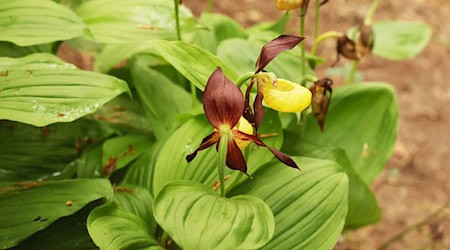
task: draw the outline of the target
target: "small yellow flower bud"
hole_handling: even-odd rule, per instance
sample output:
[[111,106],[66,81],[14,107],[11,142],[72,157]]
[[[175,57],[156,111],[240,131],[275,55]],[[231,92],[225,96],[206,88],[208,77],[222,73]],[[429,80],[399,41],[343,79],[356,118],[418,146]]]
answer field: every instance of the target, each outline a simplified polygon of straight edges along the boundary
[[281,11],[288,10],[293,10],[298,8],[302,5],[304,0],[275,0],[276,5],[277,9]]
[[[251,135],[253,135],[253,126],[243,117],[241,117],[239,121],[234,128],[244,133]],[[252,141],[248,140],[244,140],[238,139],[236,137],[235,141],[239,148],[242,149],[246,148],[250,143]]]
[[270,107],[275,110],[283,112],[301,112],[309,106],[311,102],[312,95],[310,90],[300,85],[301,84],[294,83],[284,79],[278,79],[276,86],[266,81],[261,81],[261,84],[259,86],[259,91],[263,94],[265,103]]

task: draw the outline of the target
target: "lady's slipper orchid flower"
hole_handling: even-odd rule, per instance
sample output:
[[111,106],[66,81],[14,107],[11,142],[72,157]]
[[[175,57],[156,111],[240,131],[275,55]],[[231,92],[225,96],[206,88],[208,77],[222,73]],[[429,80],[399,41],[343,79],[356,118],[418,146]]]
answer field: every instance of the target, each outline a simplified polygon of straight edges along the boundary
[[[278,55],[283,51],[292,49],[305,38],[289,35],[282,35],[263,46],[259,57],[256,63],[255,81],[252,82],[247,89],[245,102],[244,117],[254,125],[256,129],[260,126],[263,118],[263,112],[262,101],[264,100],[268,106],[275,110],[283,112],[299,112],[308,107],[311,101],[311,92],[306,88],[296,83],[283,79],[279,79],[272,73],[263,72],[264,68]],[[257,94],[254,102],[253,111],[250,107],[250,92],[256,80],[257,84]]]
[[260,146],[267,147],[280,161],[289,166],[294,168],[298,168],[295,162],[288,156],[273,148],[266,145],[256,136],[245,133],[248,132],[253,133],[253,129],[241,118],[244,108],[244,98],[239,88],[226,77],[219,67],[210,77],[205,88],[203,99],[203,105],[206,117],[215,130],[212,133],[203,139],[199,147],[191,154],[186,157],[187,162],[192,161],[196,156],[198,152],[220,142],[223,133],[229,133],[227,147],[226,163],[229,168],[241,171],[246,174],[247,168],[246,163],[240,148],[248,145],[248,142],[252,141]]
[[309,0],[275,0],[276,5],[277,9],[281,11],[290,10],[294,10],[298,8],[307,6],[309,2]]

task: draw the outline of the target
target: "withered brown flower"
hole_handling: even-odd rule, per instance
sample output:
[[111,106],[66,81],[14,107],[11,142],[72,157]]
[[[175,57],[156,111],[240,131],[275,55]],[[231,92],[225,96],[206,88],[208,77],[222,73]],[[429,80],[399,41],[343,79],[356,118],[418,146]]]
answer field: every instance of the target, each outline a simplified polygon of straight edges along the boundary
[[314,116],[318,122],[320,128],[323,133],[325,120],[332,94],[332,90],[331,86],[333,82],[330,78],[325,78],[315,82],[310,88],[310,90],[312,93],[312,100],[311,104]]

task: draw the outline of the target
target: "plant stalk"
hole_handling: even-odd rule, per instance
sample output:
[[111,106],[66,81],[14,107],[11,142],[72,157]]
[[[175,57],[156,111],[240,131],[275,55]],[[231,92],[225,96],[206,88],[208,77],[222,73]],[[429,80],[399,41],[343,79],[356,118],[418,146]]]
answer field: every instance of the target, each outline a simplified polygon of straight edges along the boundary
[[315,3],[315,12],[314,29],[314,39],[315,41],[318,36],[319,32],[319,20],[320,4],[320,0],[316,0]]
[[176,25],[177,39],[181,41],[182,40],[181,33],[180,23],[179,16],[179,6],[180,2],[179,1],[181,0],[174,0],[175,8],[175,17]]
[[212,12],[213,7],[214,3],[214,0],[208,0],[207,8],[206,11],[208,12]]
[[375,12],[381,0],[374,0],[372,3],[368,12],[366,15],[364,22],[365,25],[370,26],[372,23],[372,19]]
[[351,69],[345,83],[346,85],[353,84],[354,82],[355,75],[359,65],[359,61],[353,61],[351,68]]
[[241,76],[240,77],[237,81],[236,84],[239,88],[240,87],[248,80],[252,78],[255,74],[254,72],[248,72],[246,73]]
[[342,36],[344,34],[341,32],[333,31],[330,31],[323,33],[317,37],[314,41],[313,48],[312,46],[311,54],[316,55],[317,55],[318,47],[319,44],[328,39],[334,38],[338,38]]
[[225,183],[224,176],[226,165],[226,159],[228,143],[230,131],[228,130],[221,130],[221,136],[219,144],[219,150],[218,148],[219,155],[217,163],[217,167],[219,176],[220,188],[220,195],[221,197],[225,197]]
[[[301,66],[301,78],[305,77],[306,71],[306,48],[304,40],[301,44],[301,61],[302,59]],[[306,9],[307,8],[303,7],[300,12],[300,36],[304,37],[305,35],[305,27]],[[306,110],[305,110],[301,112],[300,117],[300,131],[302,135],[305,131],[307,119],[306,114]],[[306,86],[306,82],[302,82],[301,85],[305,87]]]

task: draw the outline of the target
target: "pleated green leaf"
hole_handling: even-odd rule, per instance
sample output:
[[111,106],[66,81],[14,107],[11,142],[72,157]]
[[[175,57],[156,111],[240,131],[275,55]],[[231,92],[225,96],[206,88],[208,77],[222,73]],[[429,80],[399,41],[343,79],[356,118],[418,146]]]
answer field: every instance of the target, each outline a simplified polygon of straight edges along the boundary
[[362,83],[349,86],[340,87],[335,89],[327,115],[325,123],[325,132],[321,132],[317,123],[312,114],[309,114],[305,136],[307,140],[320,144],[333,146],[339,148],[344,149],[351,163],[358,174],[367,184],[371,183],[384,167],[386,162],[392,154],[396,140],[398,121],[398,105],[394,90],[389,84],[383,83]]
[[245,194],[255,196],[263,200],[270,206],[275,218],[275,231],[272,240],[261,249],[275,249],[328,250],[333,248],[339,238],[344,226],[348,205],[348,180],[340,165],[331,161],[308,158],[293,157],[302,169],[301,171],[287,167],[281,163],[274,161],[265,165],[253,174],[253,180],[246,181],[231,191],[230,195],[236,195]]
[[128,212],[121,208],[115,203],[111,202],[94,209],[89,216],[87,222],[88,231],[95,244],[102,249],[108,250],[125,249],[163,250],[152,237],[148,225],[140,218],[132,213]]
[[374,22],[373,29],[375,36],[375,41],[373,51],[374,54],[387,59],[396,60],[403,60],[413,58],[425,48],[431,39],[432,31],[431,27],[425,23],[421,23],[400,21],[385,21],[381,22]]
[[242,195],[231,198],[226,198],[218,197],[212,190],[198,183],[190,181],[176,181],[165,186],[155,200],[154,213],[157,221],[176,243],[184,249],[189,250],[230,249],[257,249],[265,245],[272,237],[274,230],[274,219],[270,208],[261,200],[255,197],[247,195]]
[[130,164],[123,181],[123,183],[137,185],[145,188],[150,191],[152,190],[153,180],[153,170],[155,163],[155,147],[152,147],[151,149],[143,153],[140,157]]
[[192,99],[187,91],[173,82],[161,73],[148,67],[148,63],[143,59],[139,59],[132,64],[131,71],[137,92],[145,107],[148,112],[149,120],[150,124],[154,131],[156,137],[159,139],[163,138],[166,134],[171,132],[178,124],[176,122],[176,115],[180,113],[189,112],[192,107]]
[[[17,182],[29,180],[45,179],[61,176],[64,168],[78,157],[81,151],[86,148],[90,141],[97,141],[107,136],[111,133],[99,123],[95,121],[84,119],[80,119],[70,123],[57,123],[44,128],[39,128],[29,125],[15,122],[3,121],[0,122],[0,181],[4,181]],[[82,176],[87,177],[91,178],[91,176]]]
[[316,144],[307,141],[301,137],[291,132],[285,132],[285,139],[282,150],[287,154],[330,160],[334,161],[343,167],[349,179],[348,211],[345,223],[345,227],[348,229],[352,229],[377,222],[381,217],[381,210],[374,194],[369,187],[354,170],[344,150],[330,146]]
[[153,216],[153,198],[149,192],[145,188],[133,185],[126,184],[115,187],[114,192],[114,201],[127,211],[133,213],[139,217],[147,224],[150,231],[151,235],[155,235],[156,229],[156,222]]
[[[160,0],[154,0],[150,1],[146,0],[112,1],[106,0],[92,0],[90,1],[85,1],[78,7],[76,11],[88,26],[96,41],[102,43],[111,43],[115,44],[122,43],[128,43],[153,39],[176,39],[174,9],[174,4],[172,1]],[[180,19],[182,27],[187,25],[193,20],[187,20],[193,16],[190,11],[185,6],[180,6]]]
[[98,248],[91,239],[88,233],[86,225],[87,218],[90,212],[97,206],[95,201],[93,201],[74,214],[69,216],[60,218],[43,230],[39,231],[27,238],[18,245],[8,250],[62,250],[60,249],[69,250],[97,250]]
[[221,67],[226,76],[232,81],[234,82],[238,79],[238,75],[227,65],[217,57],[206,50],[197,46],[189,44],[184,42],[176,41],[171,42],[162,40],[152,41],[154,49],[158,53],[168,62],[197,87],[203,91],[210,76],[218,67]]
[[109,199],[112,198],[112,189],[109,181],[105,179],[77,179],[75,180],[69,180],[46,182],[35,182],[19,183],[11,187],[2,187],[3,192],[0,196],[0,212],[2,215],[0,218],[0,247],[5,248],[12,247],[32,234],[47,227],[58,218],[70,215],[74,213],[90,202],[105,197]]
[[94,112],[105,103],[121,93],[128,91],[128,85],[123,81],[110,76],[92,72],[79,70],[72,65],[64,62],[51,54],[33,54],[19,59],[5,58],[0,58],[0,119],[12,120],[39,126],[44,126],[57,122],[69,122]]
[[0,0],[0,40],[12,42],[18,45],[23,46],[33,45],[47,43],[57,41],[68,40],[82,35],[86,33],[86,26],[80,18],[68,8],[49,0],[41,0],[37,1],[27,0]]
[[124,167],[141,155],[143,153],[151,148],[153,143],[151,139],[147,137],[140,135],[133,135],[131,134],[126,136],[116,137],[105,141],[103,145],[103,152],[102,161],[104,168],[103,170],[109,174],[116,170]]

